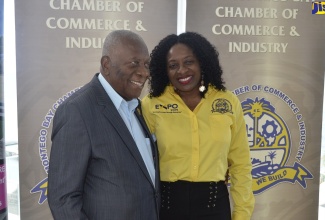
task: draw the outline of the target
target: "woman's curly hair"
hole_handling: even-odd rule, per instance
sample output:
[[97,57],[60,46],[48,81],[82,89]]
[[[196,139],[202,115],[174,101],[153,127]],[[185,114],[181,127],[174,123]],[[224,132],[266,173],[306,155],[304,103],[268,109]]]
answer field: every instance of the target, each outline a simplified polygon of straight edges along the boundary
[[[191,48],[194,54],[197,58],[199,62],[200,66],[201,72],[204,76],[204,85],[208,90],[208,84],[216,88],[216,89],[224,91],[226,88],[223,81],[222,76],[223,71],[219,63],[219,54],[215,47],[209,42],[206,38],[199,34],[194,32],[187,32],[179,35],[172,34],[162,39],[159,43],[153,50],[150,55],[151,59],[149,68],[150,72],[149,84],[150,88],[149,95],[151,97],[159,97],[164,91],[169,82],[167,70],[167,55],[171,47],[172,47],[176,44],[181,43],[186,45]],[[201,93],[203,98],[207,91],[206,89],[205,91]]]

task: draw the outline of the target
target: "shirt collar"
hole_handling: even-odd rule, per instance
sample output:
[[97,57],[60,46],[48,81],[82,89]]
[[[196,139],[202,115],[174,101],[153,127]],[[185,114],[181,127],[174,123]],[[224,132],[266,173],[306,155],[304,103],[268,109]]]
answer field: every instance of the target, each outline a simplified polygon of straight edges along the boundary
[[137,99],[133,99],[129,101],[124,100],[112,87],[106,80],[100,72],[98,79],[106,92],[112,101],[116,109],[120,109],[122,106],[120,105],[125,105],[128,107],[129,111],[134,111],[134,110],[138,105],[138,101]]

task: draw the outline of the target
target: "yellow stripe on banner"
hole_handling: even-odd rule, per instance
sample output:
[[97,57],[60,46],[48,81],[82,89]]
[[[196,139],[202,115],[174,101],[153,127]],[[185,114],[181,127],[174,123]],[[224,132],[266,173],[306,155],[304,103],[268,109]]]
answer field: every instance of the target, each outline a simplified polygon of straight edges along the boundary
[[[305,173],[303,170],[299,169],[298,171],[293,168],[291,168],[285,167],[287,168],[282,168],[278,170],[274,173],[270,175],[268,175],[258,178],[254,178],[253,181],[253,189],[254,191],[258,191],[269,186],[274,184],[277,182],[281,182],[287,180],[291,182],[293,182],[294,179],[298,172],[302,171],[301,172]],[[300,177],[304,175],[303,174],[299,174]]]

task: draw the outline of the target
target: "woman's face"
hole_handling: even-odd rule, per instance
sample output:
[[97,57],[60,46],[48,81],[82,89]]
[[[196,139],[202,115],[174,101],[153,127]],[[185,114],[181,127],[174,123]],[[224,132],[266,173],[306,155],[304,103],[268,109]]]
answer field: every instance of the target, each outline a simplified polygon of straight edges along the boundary
[[180,43],[173,46],[169,51],[167,55],[167,71],[169,79],[172,85],[176,88],[178,92],[187,93],[195,92],[195,93],[199,94],[199,88],[201,80],[201,72],[199,62],[192,50],[192,49],[184,44]]

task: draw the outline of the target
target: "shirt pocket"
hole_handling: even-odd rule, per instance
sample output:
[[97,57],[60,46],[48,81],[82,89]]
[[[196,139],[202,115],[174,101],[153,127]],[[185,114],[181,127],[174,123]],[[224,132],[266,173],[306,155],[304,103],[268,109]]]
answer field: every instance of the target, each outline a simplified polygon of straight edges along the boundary
[[229,146],[231,141],[231,133],[233,122],[231,118],[227,115],[210,115],[209,119],[210,127],[211,138],[221,146]]

